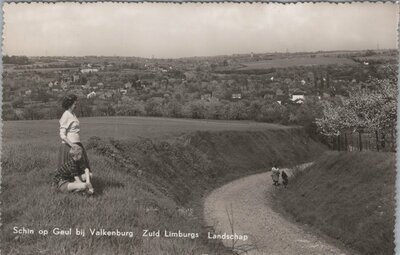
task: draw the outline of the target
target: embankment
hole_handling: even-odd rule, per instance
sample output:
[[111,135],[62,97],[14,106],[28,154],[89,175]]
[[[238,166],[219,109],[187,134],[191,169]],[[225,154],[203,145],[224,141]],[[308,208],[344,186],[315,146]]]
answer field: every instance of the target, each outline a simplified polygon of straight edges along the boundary
[[[97,137],[91,137],[86,145],[94,174],[93,183],[97,194],[90,198],[76,194],[62,194],[52,190],[50,184],[56,164],[57,156],[57,146],[52,144],[34,144],[12,145],[3,150],[2,159],[2,216],[3,230],[1,234],[3,254],[176,254],[224,254],[224,248],[218,242],[212,243],[207,241],[202,219],[202,198],[208,191],[233,179],[269,169],[272,164],[287,165],[308,161],[320,155],[325,148],[307,136],[303,130],[296,128],[284,128],[261,131],[201,131],[166,140],[154,139],[110,140]],[[44,237],[37,234],[16,236],[13,232],[13,226],[26,227],[33,229],[47,229],[51,232],[54,227],[65,229],[74,228],[87,230],[85,237],[73,235],[67,236],[52,234]],[[173,238],[143,237],[143,230],[156,231],[166,231],[189,233],[184,238]],[[130,237],[109,237],[90,235],[90,228],[133,232]]]
[[93,149],[100,154],[113,159],[115,163],[120,164],[120,168],[137,175],[138,171],[145,183],[162,192],[172,198],[178,203],[184,205],[193,199],[194,194],[204,195],[205,191],[213,188],[232,179],[244,176],[261,171],[268,171],[274,163],[287,166],[307,161],[323,153],[324,147],[310,138],[300,129],[285,129],[283,130],[253,131],[252,132],[234,131],[213,132],[201,131],[169,140],[141,139],[133,141],[103,140],[93,137],[89,142],[88,148]]
[[341,241],[348,246],[367,255],[380,254],[385,255],[394,254],[394,244],[395,182],[396,177],[395,166],[395,154],[370,152],[356,153],[337,153],[329,152],[324,155],[313,165],[304,171],[299,173],[291,182],[287,190],[278,190],[276,194],[278,205],[291,215],[298,221],[311,225],[332,237]]

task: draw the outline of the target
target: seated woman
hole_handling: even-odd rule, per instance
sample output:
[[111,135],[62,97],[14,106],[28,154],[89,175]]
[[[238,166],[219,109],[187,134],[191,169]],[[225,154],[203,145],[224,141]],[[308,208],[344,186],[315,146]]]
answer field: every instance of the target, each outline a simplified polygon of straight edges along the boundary
[[57,172],[54,178],[54,181],[60,191],[65,192],[73,191],[76,192],[85,191],[89,194],[93,194],[94,192],[93,188],[90,182],[90,173],[88,168],[85,168],[81,161],[82,157],[82,151],[81,147],[77,146],[70,149],[70,159],[65,162],[62,166],[58,168]]

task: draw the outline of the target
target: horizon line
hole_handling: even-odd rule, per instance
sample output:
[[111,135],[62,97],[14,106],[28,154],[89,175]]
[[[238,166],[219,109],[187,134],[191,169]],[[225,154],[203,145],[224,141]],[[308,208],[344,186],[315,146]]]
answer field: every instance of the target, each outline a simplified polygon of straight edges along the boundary
[[357,49],[335,50],[328,50],[306,51],[293,51],[295,52],[287,51],[263,52],[262,53],[258,52],[239,53],[235,53],[218,55],[196,55],[184,57],[163,57],[159,58],[155,57],[145,57],[129,55],[26,55],[22,54],[20,55],[2,54],[2,57],[6,56],[10,56],[10,57],[14,56],[21,57],[23,56],[32,58],[45,57],[70,57],[74,58],[85,57],[104,57],[108,58],[112,57],[125,58],[131,58],[154,59],[162,60],[175,59],[199,58],[225,57],[229,57],[237,55],[249,55],[254,54],[254,55],[277,54],[290,54],[313,53],[318,53],[341,52],[359,52],[371,50],[372,51],[389,51],[394,50],[399,51],[399,48],[390,48],[374,49],[368,48],[370,49]]

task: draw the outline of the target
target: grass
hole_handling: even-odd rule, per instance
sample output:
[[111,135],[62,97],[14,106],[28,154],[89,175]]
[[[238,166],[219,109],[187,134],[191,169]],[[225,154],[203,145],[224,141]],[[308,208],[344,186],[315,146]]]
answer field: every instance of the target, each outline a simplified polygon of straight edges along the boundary
[[[93,117],[89,118],[80,118],[81,129],[81,137],[86,140],[91,136],[98,136],[103,138],[126,139],[131,139],[140,137],[147,138],[162,138],[179,135],[190,132],[199,131],[218,131],[231,130],[244,131],[278,129],[286,129],[287,127],[275,124],[263,123],[248,121],[199,120],[167,118],[145,117]],[[7,121],[3,122],[3,144],[43,143],[48,144],[59,144],[59,136],[58,132],[59,126],[58,120],[24,120],[22,121]]]
[[304,171],[299,173],[291,182],[288,189],[281,192],[277,192],[276,196],[284,210],[293,216],[295,220],[312,226],[348,246],[366,255],[379,255],[394,254],[394,243],[395,181],[396,177],[395,168],[395,154],[390,153],[365,152],[361,153],[355,152],[353,153],[329,153],[320,158],[316,163]]
[[[324,147],[307,137],[301,129],[295,129],[253,125],[245,122],[226,122],[206,122],[154,119],[137,119],[96,118],[82,120],[83,127],[95,127],[92,134],[103,135],[91,137],[85,141],[94,174],[93,182],[96,192],[96,196],[88,197],[76,194],[64,194],[56,192],[50,184],[56,165],[58,146],[58,140],[45,135],[51,131],[57,132],[56,121],[30,121],[6,123],[5,134],[7,143],[3,145],[2,158],[2,192],[0,196],[2,204],[2,254],[189,254],[224,254],[228,252],[220,243],[207,240],[202,219],[202,196],[216,187],[236,178],[267,169],[276,161],[289,164],[308,160],[320,154]],[[86,229],[86,236],[18,235],[12,233],[14,226],[50,230],[56,227],[64,229]],[[191,232],[200,233],[200,238],[142,238],[143,229]],[[89,228],[103,228],[107,230],[132,231],[134,237],[101,237],[89,235]],[[112,122],[115,128],[126,131],[113,133]],[[181,212],[191,208],[193,215]],[[134,135],[140,132],[148,137],[138,137]],[[162,134],[154,135],[155,130],[163,130]],[[130,139],[125,138],[130,134]]]

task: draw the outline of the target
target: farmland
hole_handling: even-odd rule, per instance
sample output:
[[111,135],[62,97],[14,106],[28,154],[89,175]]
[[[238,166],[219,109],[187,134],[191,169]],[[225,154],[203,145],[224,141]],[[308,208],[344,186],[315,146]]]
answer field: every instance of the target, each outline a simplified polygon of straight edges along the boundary
[[264,60],[260,61],[252,62],[247,62],[243,63],[244,67],[237,69],[240,70],[245,70],[262,69],[260,70],[275,68],[284,68],[300,66],[305,67],[315,66],[334,65],[356,65],[357,63],[351,59],[347,58],[331,57],[319,57],[321,56],[315,57],[291,57],[279,59]]
[[[309,105],[317,105],[323,101],[335,100],[348,94],[351,90],[362,87],[373,79],[384,79],[393,77],[396,64],[396,52],[392,50],[279,53],[264,53],[169,59],[155,59],[126,57],[9,57],[9,63],[5,66],[3,84],[3,120],[14,120],[57,119],[60,113],[59,103],[64,94],[75,93],[80,99],[78,112],[81,117],[106,116],[142,116],[230,120],[250,120],[288,124],[304,124],[300,112],[309,112],[309,109],[299,109],[303,101],[310,101]],[[301,102],[296,102],[296,95],[301,95]],[[321,107],[315,106],[315,112]]]

